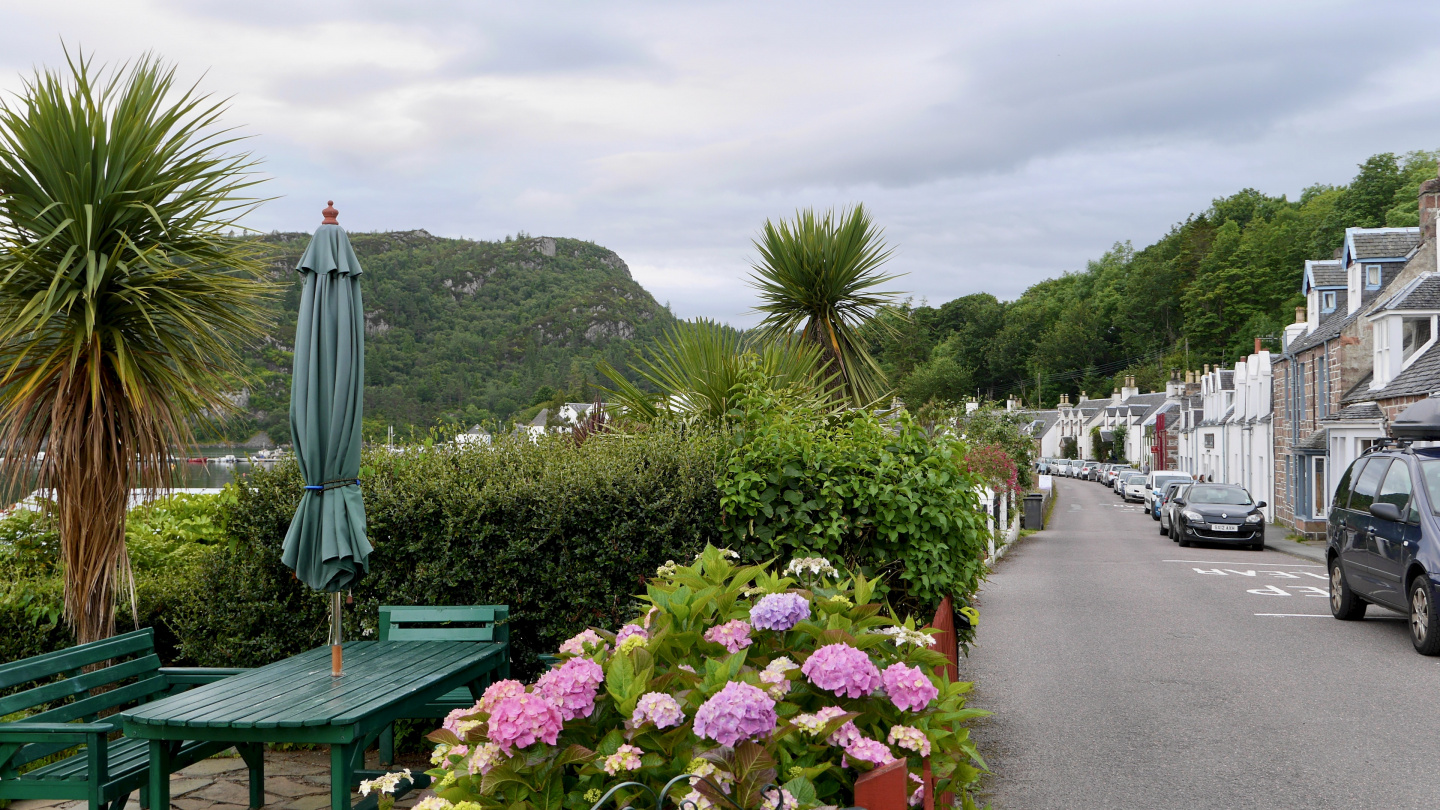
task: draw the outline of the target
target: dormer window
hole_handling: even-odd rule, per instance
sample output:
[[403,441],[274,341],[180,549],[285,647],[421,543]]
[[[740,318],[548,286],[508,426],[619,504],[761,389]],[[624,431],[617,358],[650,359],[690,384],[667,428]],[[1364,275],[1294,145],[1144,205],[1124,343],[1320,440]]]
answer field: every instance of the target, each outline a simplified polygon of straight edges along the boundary
[[1365,282],[1367,289],[1378,289],[1381,284],[1382,266],[1377,264],[1365,265]]
[[1433,320],[1434,316],[1420,316],[1418,317],[1405,317],[1402,321],[1402,363],[1409,361],[1417,352],[1428,347],[1433,340],[1435,332]]
[[1326,313],[1333,312],[1336,308],[1336,293],[1332,291],[1330,292],[1323,292],[1321,298],[1321,312]]

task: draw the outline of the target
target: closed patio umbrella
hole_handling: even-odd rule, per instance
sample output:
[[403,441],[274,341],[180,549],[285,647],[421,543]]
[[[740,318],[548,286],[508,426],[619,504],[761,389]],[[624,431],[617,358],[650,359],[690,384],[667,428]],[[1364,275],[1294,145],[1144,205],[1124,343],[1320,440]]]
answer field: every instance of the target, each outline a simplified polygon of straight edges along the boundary
[[368,556],[372,548],[367,539],[364,507],[358,479],[360,465],[364,364],[364,315],[359,280],[362,270],[331,201],[297,268],[304,278],[295,339],[290,419],[293,447],[306,486],[284,542],[282,560],[309,587],[332,593],[331,617],[332,675],[341,674],[340,594],[368,570]]

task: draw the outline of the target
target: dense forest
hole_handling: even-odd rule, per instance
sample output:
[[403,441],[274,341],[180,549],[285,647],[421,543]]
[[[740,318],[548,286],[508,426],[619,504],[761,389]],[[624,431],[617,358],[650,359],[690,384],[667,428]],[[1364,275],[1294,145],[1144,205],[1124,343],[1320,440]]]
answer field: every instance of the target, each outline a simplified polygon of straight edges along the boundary
[[893,319],[894,330],[873,330],[872,348],[904,402],[956,401],[973,396],[998,399],[1014,396],[1031,405],[1053,406],[1062,393],[1108,396],[1118,378],[1133,373],[1143,389],[1161,388],[1170,368],[1196,368],[1205,363],[1231,363],[1251,353],[1257,336],[1271,351],[1279,351],[1281,329],[1293,320],[1294,307],[1304,303],[1300,290],[1305,260],[1331,258],[1343,242],[1346,227],[1397,227],[1418,225],[1418,186],[1435,175],[1440,152],[1414,152],[1400,157],[1386,152],[1367,159],[1349,185],[1311,186],[1294,201],[1248,189],[1212,202],[1208,209],[1181,222],[1155,243],[1136,251],[1129,242],[1119,243],[1084,269],[1034,284],[1015,301],[1001,301],[986,293],[971,294],[936,306],[905,306],[904,317]]
[[[466,426],[525,415],[544,403],[593,399],[598,359],[626,369],[635,345],[651,342],[674,317],[634,280],[624,262],[612,251],[583,240],[523,236],[494,242],[442,238],[421,231],[349,234],[364,269],[362,284],[366,313],[366,373],[365,432],[368,440],[383,437],[392,424],[400,435],[440,423]],[[243,413],[201,437],[241,441],[263,430],[276,442],[287,443],[291,355],[301,285],[295,267],[311,236],[305,233],[275,233],[259,240],[283,292],[273,300],[270,315],[274,326],[264,344],[253,349],[247,379],[236,382],[246,393]]]

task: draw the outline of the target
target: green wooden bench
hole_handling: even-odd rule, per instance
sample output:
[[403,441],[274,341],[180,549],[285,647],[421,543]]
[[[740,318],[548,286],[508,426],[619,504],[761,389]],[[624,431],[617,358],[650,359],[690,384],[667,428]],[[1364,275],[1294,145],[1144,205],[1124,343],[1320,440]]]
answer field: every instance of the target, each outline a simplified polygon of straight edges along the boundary
[[[383,641],[433,641],[490,642],[505,645],[502,663],[484,685],[508,678],[510,673],[508,605],[484,606],[380,606],[378,638]],[[453,709],[471,707],[476,703],[468,688],[458,688],[427,704],[423,712],[412,719],[442,719]],[[394,733],[393,725],[384,730],[379,739],[380,762],[388,764],[393,762]]]
[[[149,745],[146,740],[110,739],[120,728],[116,711],[245,671],[239,669],[163,668],[154,652],[153,629],[147,628],[108,639],[0,665],[0,694],[17,690],[0,698],[0,717],[21,712],[36,712],[13,722],[0,722],[0,799],[87,800],[90,810],[120,810],[134,791],[140,789],[142,806],[148,806]],[[192,741],[177,744],[171,772],[225,750],[229,743]],[[250,769],[252,795],[263,778],[260,747],[246,744],[239,749]],[[78,747],[78,751],[21,774],[22,767]]]

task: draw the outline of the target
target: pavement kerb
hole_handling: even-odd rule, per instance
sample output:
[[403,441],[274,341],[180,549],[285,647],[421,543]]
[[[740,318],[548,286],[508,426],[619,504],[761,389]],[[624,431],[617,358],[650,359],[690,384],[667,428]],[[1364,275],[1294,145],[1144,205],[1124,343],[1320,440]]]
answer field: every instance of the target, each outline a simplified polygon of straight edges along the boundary
[[1286,539],[1274,539],[1266,538],[1265,547],[1276,551],[1322,564],[1326,562],[1325,553],[1323,547],[1302,544]]

